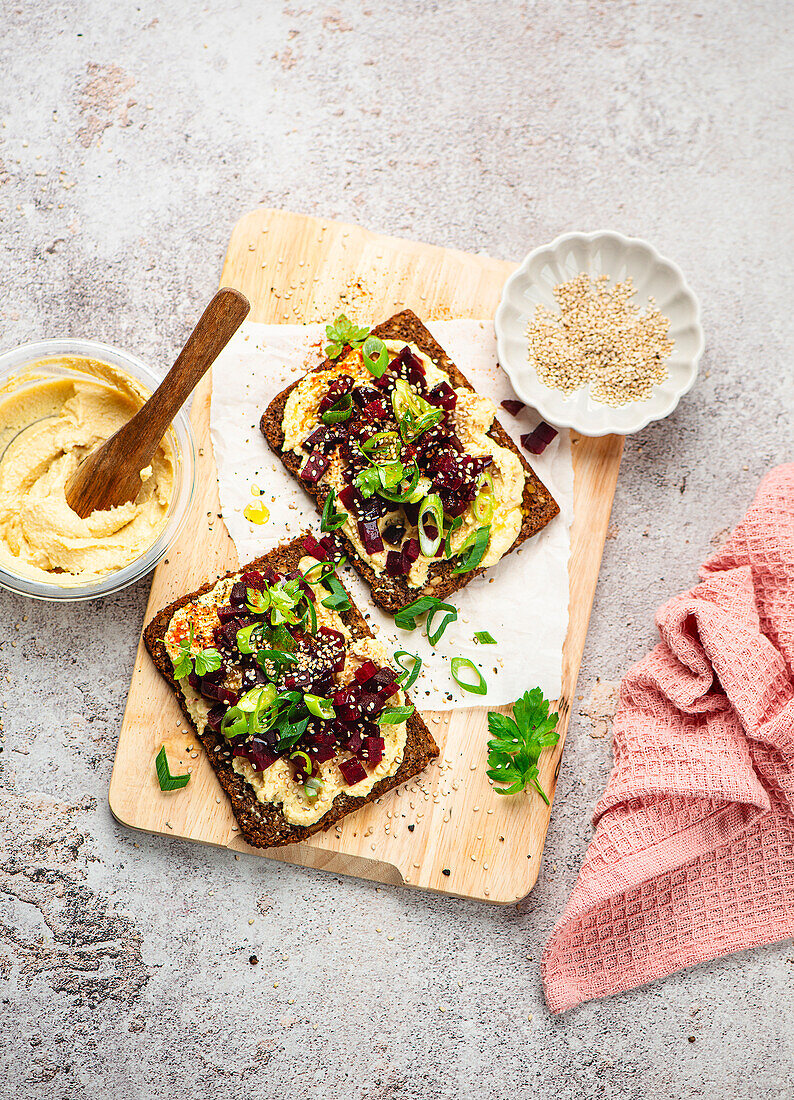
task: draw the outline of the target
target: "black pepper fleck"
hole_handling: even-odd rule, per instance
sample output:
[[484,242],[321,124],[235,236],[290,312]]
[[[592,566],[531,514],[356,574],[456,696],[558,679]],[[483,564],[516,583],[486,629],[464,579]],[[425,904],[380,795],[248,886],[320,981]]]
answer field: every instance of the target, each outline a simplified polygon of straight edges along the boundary
[[450,869],[446,868],[445,867],[442,871],[443,876],[449,876],[451,873]]
[[413,832],[415,827],[415,825],[414,824],[410,824],[407,829],[411,832]]

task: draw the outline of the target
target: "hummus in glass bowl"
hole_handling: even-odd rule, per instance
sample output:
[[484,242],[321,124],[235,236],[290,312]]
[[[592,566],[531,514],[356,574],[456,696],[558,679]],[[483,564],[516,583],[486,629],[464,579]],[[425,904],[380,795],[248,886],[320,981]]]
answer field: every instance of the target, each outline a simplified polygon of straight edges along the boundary
[[141,471],[141,490],[134,501],[81,518],[66,504],[65,489],[72,472],[90,451],[113,434],[142,406],[160,379],[138,359],[117,349],[88,341],[65,339],[26,345],[0,356],[0,585],[18,593],[39,598],[75,600],[97,597],[127,586],[149,572],[163,556],[182,526],[194,489],[194,443],[188,422],[180,412],[148,467]]

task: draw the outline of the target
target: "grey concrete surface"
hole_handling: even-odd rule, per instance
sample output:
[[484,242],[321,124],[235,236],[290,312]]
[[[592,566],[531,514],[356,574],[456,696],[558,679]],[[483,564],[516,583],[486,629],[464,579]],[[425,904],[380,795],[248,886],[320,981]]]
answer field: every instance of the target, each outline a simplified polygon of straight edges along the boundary
[[739,517],[767,468],[791,455],[792,239],[792,6],[786,0],[453,2],[269,0],[141,2],[5,0],[0,15],[0,346],[66,333],[105,338],[165,366],[215,286],[234,220],[259,202],[348,219],[390,233],[515,259],[564,230],[610,227],[645,236],[681,264],[701,299],[708,347],[699,384],[672,417],[628,441],[541,878],[531,896],[515,908],[497,909],[334,877],[128,832],[109,815],[105,796],[148,584],[93,606],[55,607],[0,595],[0,800],[0,1096],[57,1100],[205,1097],[444,1098],[781,1098],[793,1096],[792,943],[786,942],[717,961],[552,1020],[542,1000],[537,960],[573,884],[590,832],[589,813],[610,772],[610,744],[598,694],[655,640],[651,612],[666,596],[692,583],[698,563]]

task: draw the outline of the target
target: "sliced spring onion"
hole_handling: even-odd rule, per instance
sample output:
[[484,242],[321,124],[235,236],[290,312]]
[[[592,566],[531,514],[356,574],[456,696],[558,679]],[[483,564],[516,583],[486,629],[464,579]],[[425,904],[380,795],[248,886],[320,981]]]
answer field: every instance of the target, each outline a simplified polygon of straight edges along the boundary
[[490,524],[495,510],[495,494],[493,478],[489,470],[483,472],[481,484],[473,505],[473,510],[475,518],[480,525]]
[[160,789],[165,792],[180,789],[187,785],[191,777],[190,773],[179,775],[172,775],[169,768],[164,744],[159,751],[156,758],[156,771]]
[[402,438],[407,442],[413,442],[425,431],[440,421],[444,414],[443,409],[432,405],[413,390],[405,379],[397,378],[392,395],[392,406]]
[[459,563],[452,571],[453,576],[471,571],[477,568],[485,555],[489,544],[491,530],[490,526],[484,526],[479,528],[464,541],[458,552],[461,557]]
[[[394,659],[396,664],[402,669],[402,673],[397,677],[397,681],[405,692],[409,690],[416,681],[421,670],[423,662],[419,656],[403,650],[394,651]],[[413,663],[412,667],[406,667],[405,660],[406,658]]]
[[410,715],[414,713],[415,708],[411,705],[396,707],[386,707],[377,720],[379,725],[396,724],[405,722]]
[[392,502],[401,503],[409,501],[417,488],[421,475],[418,465],[414,463],[407,472],[409,479],[409,483],[407,487],[394,492],[381,486],[377,489],[379,495],[383,498]]
[[229,708],[223,718],[221,724],[220,731],[223,736],[231,738],[248,734],[248,721],[247,716],[237,705]]
[[496,639],[487,631],[474,632],[474,637],[477,642],[481,644],[486,644],[488,645],[497,644]]
[[256,614],[263,614],[268,610],[271,604],[270,593],[270,589],[263,592],[253,588],[246,588],[246,602],[249,609]]
[[[444,602],[435,597],[424,596],[418,599],[398,611],[394,618],[395,625],[399,628],[411,630],[416,628],[418,618],[427,612],[426,631],[428,639],[432,645],[436,644],[449,624],[457,620],[458,614],[457,609],[452,605]],[[442,611],[446,612],[438,628],[433,631],[432,622],[437,613]]]
[[307,779],[303,786],[303,790],[305,795],[309,801],[315,801],[324,787],[322,781],[319,777],[315,776]]
[[341,423],[349,419],[352,413],[352,395],[347,393],[337,400],[330,408],[319,416],[323,424],[330,425]]
[[308,754],[302,750],[296,750],[290,754],[289,759],[292,760],[303,760],[306,765],[300,769],[306,774],[310,775],[313,767],[312,762]]
[[392,431],[376,432],[372,437],[361,444],[360,450],[367,456],[371,456],[376,462],[385,461],[394,461],[400,458],[401,446],[401,441],[398,433]]
[[[308,584],[315,586],[324,585],[327,581],[329,576],[334,576],[338,565],[334,562],[326,561],[318,561],[307,569],[302,575]],[[314,574],[316,571],[318,575],[315,578]]]
[[[443,504],[437,493],[431,493],[425,498],[420,507],[417,522],[421,553],[428,558],[434,557],[442,541],[443,515]],[[430,519],[436,531],[435,536],[431,536],[427,531],[425,525]]]
[[336,491],[332,488],[329,492],[324,504],[321,521],[321,531],[326,533],[334,531],[341,527],[348,518],[347,512],[336,512]]
[[365,367],[374,377],[379,378],[385,373],[389,362],[387,349],[384,343],[376,337],[370,335],[364,342],[361,348],[362,359]]
[[332,576],[327,579],[325,583],[332,593],[321,601],[322,606],[336,611],[349,610],[352,605],[343,587],[336,576]]
[[309,623],[309,633],[312,635],[316,635],[317,631],[317,616],[313,601],[307,598],[306,601],[306,608],[302,617],[302,619],[308,619]]
[[257,651],[256,655],[259,665],[264,669],[263,665],[265,661],[270,661],[277,665],[286,665],[295,663],[297,660],[296,656],[292,653],[270,648],[262,648]]
[[[456,657],[451,659],[451,672],[453,677],[462,690],[475,694],[482,695],[487,694],[487,684],[481,672],[469,658],[461,657]],[[462,679],[460,675],[462,669],[476,677],[476,681]]]
[[433,484],[428,477],[421,475],[415,489],[406,499],[406,503],[417,503],[424,499]]
[[445,538],[444,555],[446,559],[452,558],[453,554],[451,547],[451,538],[454,532],[463,525],[463,516],[456,516],[451,519]]
[[238,649],[241,654],[250,654],[254,652],[256,645],[251,636],[255,633],[262,635],[263,624],[260,622],[251,624],[237,631],[236,640],[236,644]]
[[311,714],[322,719],[330,719],[335,717],[335,713],[331,699],[307,693],[303,697],[305,705]]

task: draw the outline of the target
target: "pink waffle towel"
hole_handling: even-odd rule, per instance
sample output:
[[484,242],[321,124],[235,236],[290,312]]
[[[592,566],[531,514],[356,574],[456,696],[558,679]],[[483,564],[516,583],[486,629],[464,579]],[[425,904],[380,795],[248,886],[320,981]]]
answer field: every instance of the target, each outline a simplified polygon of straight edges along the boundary
[[700,569],[701,584],[664,604],[655,617],[662,641],[623,678],[614,729],[614,768],[606,790],[594,812],[595,833],[570,900],[543,953],[542,972],[548,1007],[556,1014],[587,1000],[623,991],[707,959],[794,935],[794,464],[776,467],[762,482],[755,501],[725,546]]

